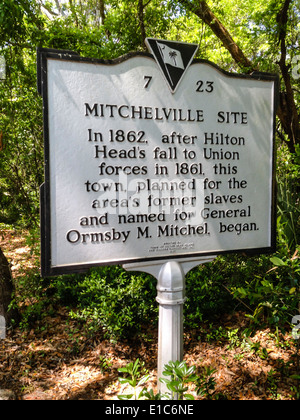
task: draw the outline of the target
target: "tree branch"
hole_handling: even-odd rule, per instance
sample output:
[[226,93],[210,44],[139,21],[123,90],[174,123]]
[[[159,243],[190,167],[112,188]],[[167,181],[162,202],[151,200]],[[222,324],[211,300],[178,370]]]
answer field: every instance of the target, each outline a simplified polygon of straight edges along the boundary
[[38,3],[40,4],[41,11],[48,19],[53,20],[55,16],[56,17],[59,16],[58,14],[51,10],[51,8],[47,5],[42,4],[42,2]]
[[150,0],[145,4],[144,5],[143,0],[138,0],[138,16],[139,24],[141,32],[142,39],[144,48],[146,49],[145,38],[146,40],[146,33],[144,19],[144,10],[152,0]]
[[207,24],[213,32],[221,41],[226,49],[228,50],[235,61],[242,69],[246,73],[251,73],[256,70],[257,70],[252,62],[246,57],[241,49],[238,45],[234,40],[231,35],[225,27],[220,21],[214,14],[204,0],[198,0],[198,6],[188,0],[179,0],[179,3],[184,6],[188,10],[192,12]]
[[[98,0],[99,2],[100,21],[100,25],[104,26],[105,24],[106,17],[105,12],[105,7],[104,0]],[[105,31],[107,38],[110,38],[111,34],[109,30],[105,28]]]

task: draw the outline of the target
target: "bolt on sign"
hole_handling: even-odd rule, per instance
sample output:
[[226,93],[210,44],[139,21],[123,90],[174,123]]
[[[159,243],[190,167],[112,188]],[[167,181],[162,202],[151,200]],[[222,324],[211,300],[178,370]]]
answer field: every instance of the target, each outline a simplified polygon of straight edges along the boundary
[[45,181],[41,188],[42,274],[46,276],[81,271],[93,266],[177,259],[233,252],[260,253],[275,251],[274,138],[275,117],[278,94],[278,76],[258,72],[249,76],[227,73],[208,61],[194,59],[198,45],[152,39],[147,39],[150,53],[132,53],[115,60],[100,60],[81,57],[74,52],[43,49],[38,49],[38,88],[44,102]]

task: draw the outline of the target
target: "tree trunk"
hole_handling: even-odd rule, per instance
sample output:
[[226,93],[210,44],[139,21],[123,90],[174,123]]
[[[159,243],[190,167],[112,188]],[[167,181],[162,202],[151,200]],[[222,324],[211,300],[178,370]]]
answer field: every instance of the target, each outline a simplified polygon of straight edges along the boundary
[[6,323],[6,328],[11,324],[11,319],[18,319],[18,310],[14,309],[9,310],[9,306],[11,302],[14,289],[11,274],[9,267],[9,264],[0,247],[0,316],[4,316]]
[[[104,0],[99,0],[98,4],[100,15],[100,25],[105,26],[106,15],[105,12],[105,7]],[[105,28],[105,32],[108,39],[109,39],[111,35],[110,32],[107,28]]]
[[286,88],[285,92],[281,92],[278,114],[284,130],[289,139],[288,146],[291,152],[295,154],[295,147],[300,141],[300,125],[297,106],[295,99],[291,78],[290,67],[286,62],[288,53],[286,43],[288,18],[288,13],[291,2],[291,0],[285,0],[281,10],[277,16],[280,50],[281,48],[281,57],[279,63],[284,83]]
[[145,7],[143,3],[143,0],[139,0],[138,3],[138,19],[142,37],[143,43],[144,48],[146,48],[145,42],[146,36],[145,26],[144,21],[144,9]]

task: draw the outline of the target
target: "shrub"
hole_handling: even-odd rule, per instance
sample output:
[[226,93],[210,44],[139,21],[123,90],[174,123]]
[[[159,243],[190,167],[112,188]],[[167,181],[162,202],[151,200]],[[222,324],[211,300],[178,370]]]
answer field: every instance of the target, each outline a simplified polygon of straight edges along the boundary
[[77,296],[78,302],[77,309],[71,313],[73,318],[80,319],[87,321],[92,330],[101,327],[105,333],[107,337],[114,338],[130,337],[140,331],[142,325],[151,323],[157,318],[157,305],[155,300],[156,294],[155,283],[150,276],[144,274],[136,275],[128,273],[118,266],[111,266],[91,270],[93,271],[82,277],[77,284]]

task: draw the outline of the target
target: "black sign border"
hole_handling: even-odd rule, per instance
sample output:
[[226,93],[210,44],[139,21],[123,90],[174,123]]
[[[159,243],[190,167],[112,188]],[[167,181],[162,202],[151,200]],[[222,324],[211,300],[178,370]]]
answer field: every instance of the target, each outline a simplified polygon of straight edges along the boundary
[[183,259],[235,253],[235,254],[254,255],[275,253],[276,249],[276,225],[277,217],[276,184],[275,170],[276,164],[276,147],[275,143],[276,123],[276,113],[279,101],[279,76],[273,73],[255,72],[249,75],[245,74],[241,74],[229,73],[210,61],[202,59],[194,59],[190,65],[200,63],[207,64],[216,69],[228,77],[233,78],[263,81],[273,81],[275,90],[274,101],[273,136],[272,188],[271,217],[271,247],[218,251],[199,252],[191,254],[183,254],[157,257],[150,257],[104,262],[77,264],[73,264],[62,266],[52,266],[51,261],[51,236],[50,195],[49,144],[48,96],[47,75],[47,60],[51,59],[95,64],[114,65],[138,56],[151,58],[155,60],[151,53],[139,52],[129,53],[116,59],[109,60],[88,58],[84,57],[73,51],[42,48],[37,48],[37,89],[43,100],[44,140],[44,174],[45,180],[40,189],[40,223],[41,245],[41,277],[47,277],[59,275],[85,272],[94,267],[106,265],[117,265],[138,263],[154,261],[162,261],[162,263],[171,260],[175,260],[179,262]]

